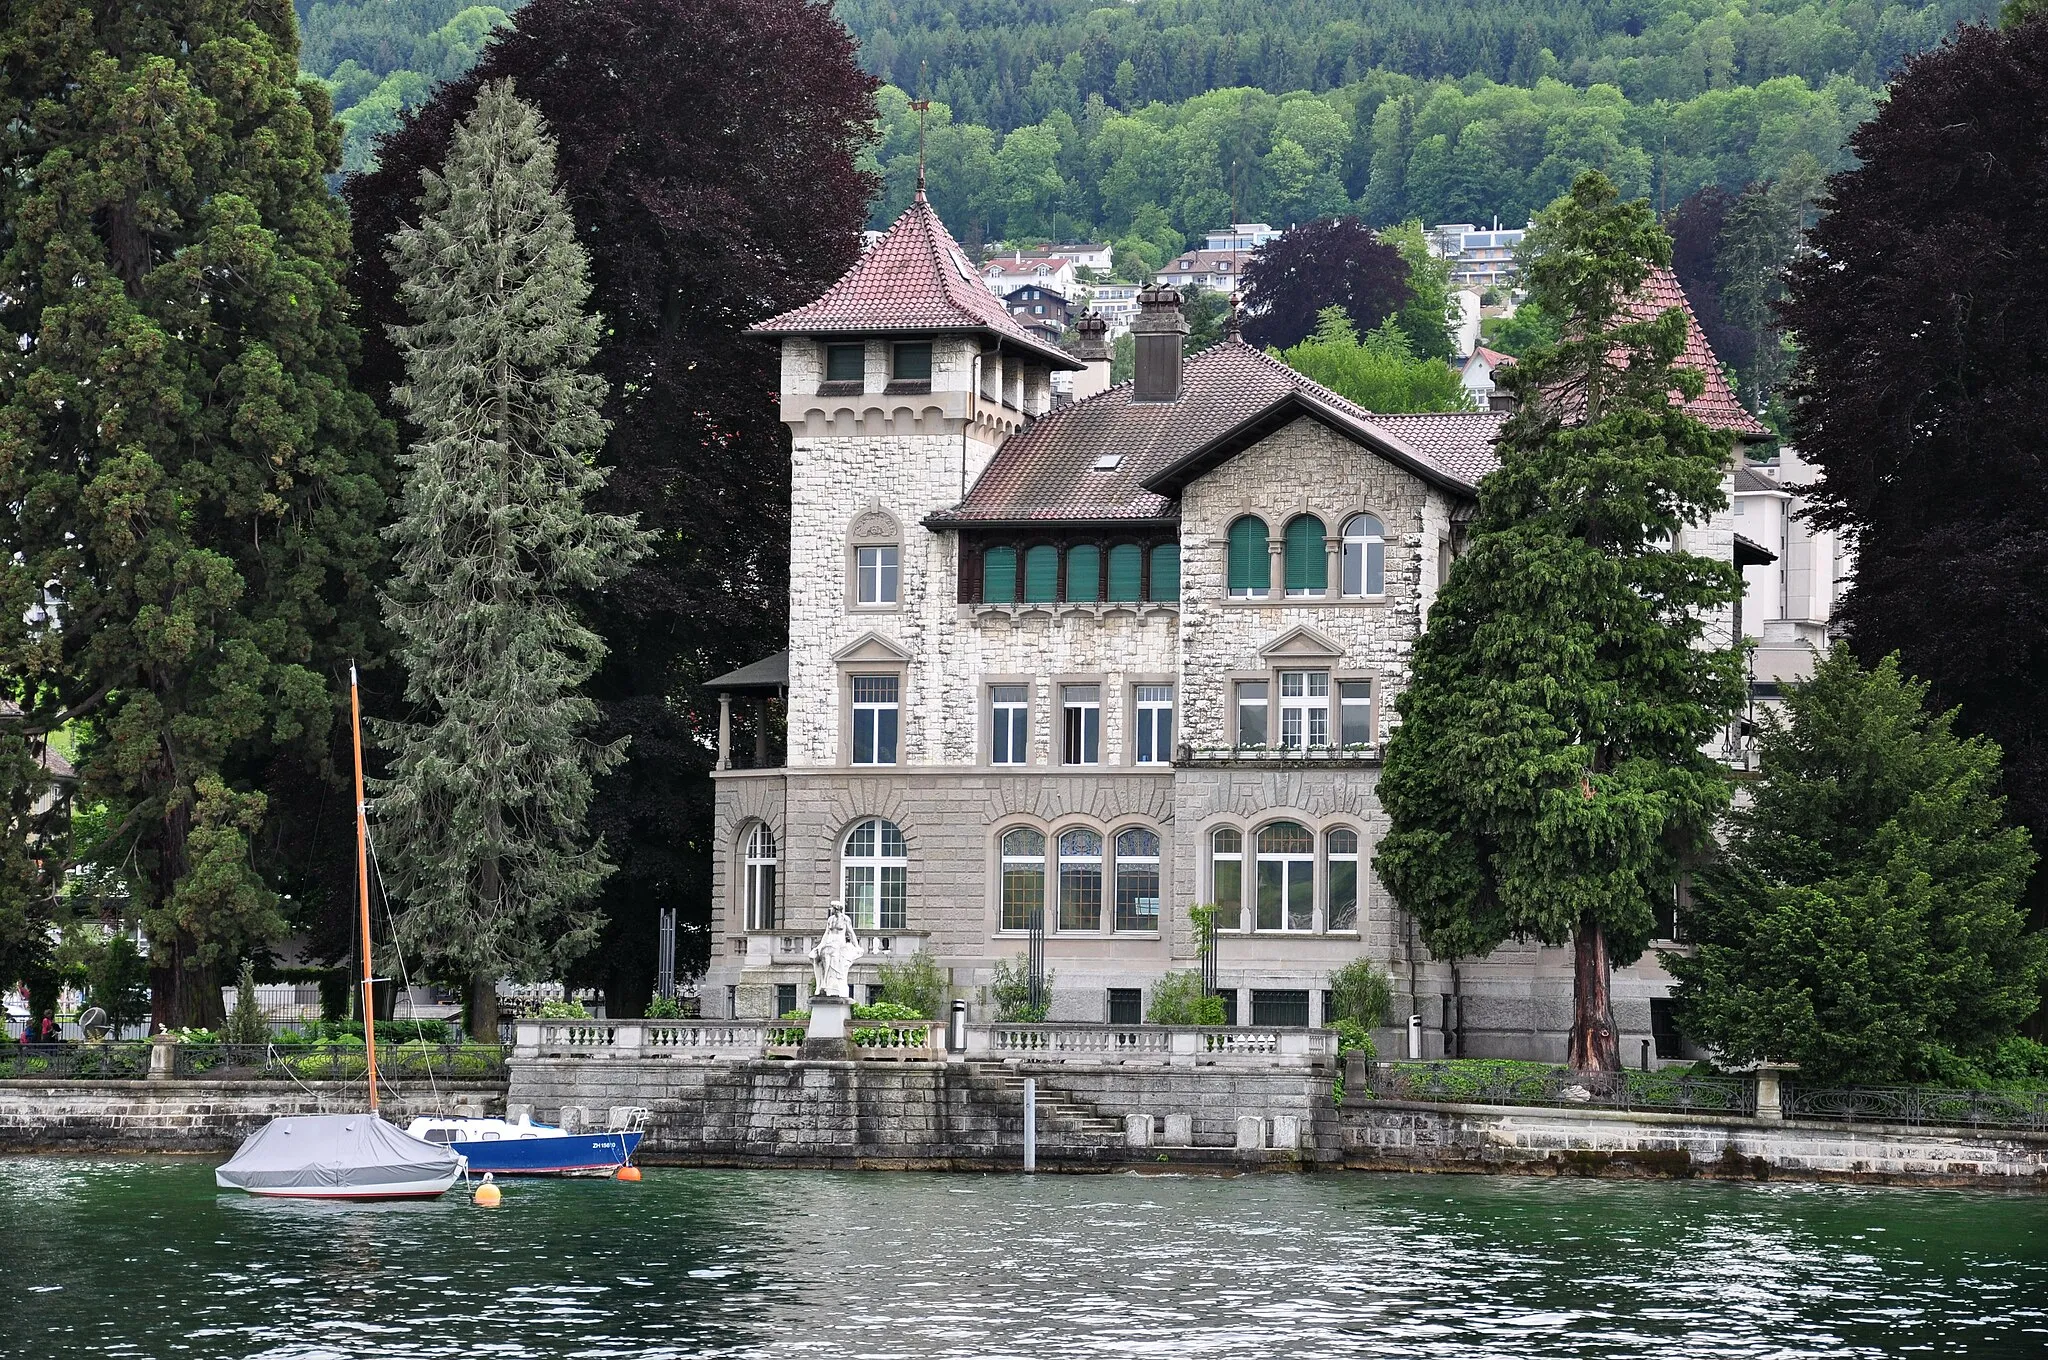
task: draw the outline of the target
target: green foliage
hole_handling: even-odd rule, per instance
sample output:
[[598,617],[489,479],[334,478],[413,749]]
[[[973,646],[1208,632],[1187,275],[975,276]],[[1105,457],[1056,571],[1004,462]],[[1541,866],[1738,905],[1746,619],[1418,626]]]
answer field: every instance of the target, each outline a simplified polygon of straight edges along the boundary
[[1331,973],[1329,983],[1333,1014],[1325,1019],[1352,1023],[1367,1029],[1387,1024],[1393,996],[1392,982],[1385,970],[1366,957],[1351,961]]
[[1376,1048],[1371,1037],[1369,1025],[1347,1016],[1336,1019],[1329,1027],[1337,1031],[1339,1055],[1358,1051],[1367,1061],[1377,1061]]
[[269,1025],[260,1008],[253,964],[249,959],[243,959],[238,978],[236,1003],[229,1013],[221,1034],[222,1042],[234,1045],[261,1045],[270,1041]]
[[1540,304],[1532,299],[1521,302],[1511,316],[1484,318],[1481,323],[1481,342],[1487,347],[1518,358],[1533,351],[1554,346],[1561,337],[1562,331],[1558,321],[1544,310]]
[[87,994],[91,1004],[105,1010],[116,1030],[139,1022],[148,1017],[150,1010],[148,963],[125,931],[117,930],[105,939],[104,944],[93,952],[87,961]]
[[[107,808],[106,862],[132,864],[135,907],[157,945],[176,1021],[219,1019],[218,970],[284,928],[275,891],[253,860],[269,818],[259,778],[280,761],[318,768],[338,707],[333,679],[341,657],[372,654],[373,584],[379,572],[389,432],[350,381],[358,343],[342,281],[350,251],[347,218],[324,184],[340,153],[326,93],[298,76],[296,32],[283,8],[208,0],[84,11],[48,0],[23,0],[0,26],[0,102],[12,112],[0,158],[0,326],[12,338],[0,355],[0,660],[26,739],[77,731],[82,801]],[[60,599],[58,626],[30,621],[52,595]],[[0,887],[0,928],[15,914]],[[20,783],[0,769],[0,790]]]
[[1425,359],[1449,360],[1454,351],[1449,326],[1459,316],[1452,298],[1451,279],[1452,262],[1430,251],[1421,219],[1414,218],[1379,231],[1379,239],[1397,248],[1407,268],[1406,280],[1413,297],[1398,311],[1397,321],[1414,354]]
[[580,1000],[551,1000],[542,1003],[535,1012],[538,1017],[544,1019],[588,1019],[592,1017]]
[[1050,1011],[1054,975],[1049,969],[1044,976],[1039,998],[1034,1004],[1028,961],[1020,958],[1004,958],[996,963],[988,992],[995,1006],[997,1021],[1005,1023],[1042,1023]]
[[[396,260],[412,324],[393,331],[406,359],[407,383],[394,394],[422,433],[404,455],[400,518],[391,530],[398,564],[385,609],[418,720],[377,724],[379,743],[396,752],[378,801],[389,875],[404,940],[438,974],[466,979],[556,976],[594,941],[600,924],[585,906],[612,867],[582,825],[596,778],[622,762],[624,741],[598,747],[584,736],[598,715],[578,689],[605,655],[602,641],[576,618],[573,596],[615,578],[645,547],[630,519],[589,512],[584,503],[606,480],[590,459],[605,437],[604,380],[583,371],[597,347],[599,320],[587,313],[588,262],[556,184],[554,145],[537,113],[503,81],[488,84],[455,137],[442,174],[427,173],[420,224],[397,233]],[[491,1017],[472,1018],[479,1039]]]
[[1720,306],[1727,323],[1748,332],[1747,361],[1740,372],[1738,391],[1752,411],[1763,412],[1769,405],[1771,396],[1791,370],[1794,353],[1781,333],[1775,306],[1784,299],[1784,272],[1800,248],[1814,214],[1812,203],[1821,191],[1822,167],[1813,156],[1795,156],[1776,180],[1749,184],[1728,208],[1715,258],[1721,278]]
[[1645,203],[1624,201],[1605,177],[1590,172],[1540,217],[1525,248],[1525,283],[1542,308],[1565,321],[1566,337],[1499,375],[1522,400],[1497,443],[1501,466],[1483,481],[1473,537],[1432,609],[1379,787],[1392,823],[1375,867],[1439,958],[1482,956],[1511,937],[1574,943],[1585,953],[1571,1047],[1575,1066],[1617,1067],[1619,1060],[1606,982],[1609,963],[1638,958],[1680,874],[1706,850],[1730,792],[1724,772],[1700,747],[1734,712],[1744,695],[1740,652],[1708,644],[1705,619],[1737,599],[1742,579],[1729,563],[1666,548],[1665,542],[1720,508],[1730,439],[1684,412],[1670,394],[1699,392],[1701,375],[1675,366],[1686,336],[1681,310],[1638,320],[1628,301],[1670,247]]
[[508,23],[520,0],[509,0],[504,7],[471,4],[468,0],[295,0],[302,42],[300,61],[304,71],[319,78],[328,90],[343,131],[343,169],[356,172],[374,164],[374,140],[396,128],[401,113],[423,105],[436,84],[467,72],[497,29]]
[[1208,993],[1199,972],[1190,970],[1163,974],[1155,983],[1146,1013],[1147,1023],[1166,1025],[1222,1025],[1226,1023],[1226,1011],[1222,998]]
[[851,1016],[856,1020],[879,1021],[905,1021],[928,1020],[936,1017],[922,1013],[917,1007],[893,1001],[884,1000],[877,1002],[851,1006]]
[[645,1018],[653,1020],[672,1020],[682,1018],[683,1008],[675,998],[657,995],[649,1001],[645,1011]]
[[892,960],[882,964],[877,972],[884,999],[910,1010],[911,1014],[897,1018],[943,1019],[950,993],[949,982],[930,953],[920,950],[901,962]]
[[1987,1060],[2036,1008],[2048,955],[2042,936],[2027,931],[2019,899],[2035,860],[2025,829],[2003,826],[1998,746],[1986,738],[1958,738],[1952,714],[1928,714],[1925,685],[1905,677],[1895,656],[1865,672],[1845,647],[1836,647],[1786,699],[1787,720],[1767,713],[1760,739],[1763,773],[1749,805],[1733,814],[1727,857],[1698,876],[1690,925],[1698,954],[1670,957],[1681,1027],[1735,1062],[1769,1059],[1799,1063],[1804,1077],[1823,1084],[1940,1080],[1956,1059]]
[[1459,377],[1442,359],[1417,357],[1397,319],[1390,318],[1361,342],[1342,308],[1330,307],[1321,312],[1318,329],[1302,342],[1276,355],[1291,367],[1368,410],[1387,414],[1426,411],[1471,410],[1471,401]]

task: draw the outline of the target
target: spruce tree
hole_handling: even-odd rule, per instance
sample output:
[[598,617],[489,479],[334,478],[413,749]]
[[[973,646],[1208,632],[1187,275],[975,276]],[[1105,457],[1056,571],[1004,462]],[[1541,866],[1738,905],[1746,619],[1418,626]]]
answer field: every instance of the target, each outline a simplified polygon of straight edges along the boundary
[[590,512],[585,503],[605,479],[590,459],[606,438],[604,379],[587,372],[601,329],[589,310],[589,264],[555,180],[555,146],[538,113],[505,80],[488,83],[454,135],[442,173],[425,172],[421,222],[395,235],[393,261],[413,324],[391,328],[405,361],[406,382],[393,393],[419,432],[402,457],[401,517],[391,529],[398,564],[385,615],[405,667],[412,720],[378,724],[380,743],[395,752],[376,818],[394,895],[404,904],[400,935],[433,972],[467,985],[471,1034],[496,1039],[495,980],[555,976],[594,940],[600,922],[586,907],[610,870],[601,842],[583,828],[595,778],[623,760],[625,740],[599,746],[586,738],[598,712],[578,689],[603,660],[603,641],[578,620],[571,597],[619,575],[645,548],[632,519]]
[[1732,715],[1744,695],[1739,649],[1708,643],[1707,619],[1736,600],[1742,582],[1733,565],[1671,548],[1680,533],[1721,507],[1730,440],[1687,413],[1673,395],[1698,396],[1703,375],[1676,366],[1687,332],[1682,310],[1640,320],[1630,300],[1671,248],[1645,202],[1622,202],[1605,176],[1589,172],[1538,218],[1525,246],[1524,280],[1534,300],[1564,324],[1564,336],[1504,372],[1520,402],[1498,441],[1499,467],[1482,482],[1473,538],[1432,607],[1379,786],[1393,826],[1380,845],[1376,868],[1438,957],[1482,956],[1510,938],[1575,944],[1574,1016],[1568,1050],[1573,1067],[1612,1071],[1620,1062],[1609,989],[1612,965],[1639,957],[1682,870],[1706,849],[1730,791],[1723,770],[1700,748]]
[[1786,699],[1786,716],[1766,715],[1760,740],[1763,775],[1746,807],[1734,813],[1727,857],[1698,874],[1689,921],[1696,954],[1670,956],[1681,1028],[1731,1059],[1796,1061],[1807,1079],[1833,1084],[1938,1079],[1952,1056],[1983,1057],[2037,1008],[2044,963],[2043,937],[2027,933],[2020,899],[2034,862],[2027,830],[2003,825],[1998,746],[1986,738],[1957,736],[1954,715],[1926,712],[1927,684],[1906,678],[1895,655],[1865,672],[1840,645]]
[[[109,810],[105,854],[135,867],[136,904],[155,944],[157,1019],[211,1028],[222,1018],[219,969],[282,928],[276,895],[251,860],[268,807],[247,772],[289,750],[316,764],[337,714],[336,661],[362,649],[373,606],[390,432],[349,380],[357,343],[341,278],[350,248],[346,216],[322,178],[338,166],[341,143],[324,89],[298,77],[295,15],[285,0],[181,0],[89,8],[54,0],[12,0],[0,31],[0,441],[0,683],[17,707],[0,722],[31,744],[71,723],[82,738],[82,801]],[[41,777],[15,745],[0,766],[8,781]]]

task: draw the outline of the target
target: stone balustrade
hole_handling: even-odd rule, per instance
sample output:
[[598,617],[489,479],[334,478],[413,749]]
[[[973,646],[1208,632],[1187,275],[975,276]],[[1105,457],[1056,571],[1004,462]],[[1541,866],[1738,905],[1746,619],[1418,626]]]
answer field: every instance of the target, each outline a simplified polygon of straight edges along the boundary
[[[968,1026],[966,1057],[977,1059],[1070,1062],[1120,1061],[1180,1065],[1270,1068],[1335,1066],[1338,1036],[1331,1030],[1277,1027],[1192,1027],[998,1023]],[[599,1057],[616,1060],[731,1059],[795,1056],[804,1037],[801,1021],[699,1020],[528,1020],[517,1021],[512,1059]],[[848,1033],[860,1058],[935,1061],[944,1057],[945,1026],[939,1021],[855,1021]]]

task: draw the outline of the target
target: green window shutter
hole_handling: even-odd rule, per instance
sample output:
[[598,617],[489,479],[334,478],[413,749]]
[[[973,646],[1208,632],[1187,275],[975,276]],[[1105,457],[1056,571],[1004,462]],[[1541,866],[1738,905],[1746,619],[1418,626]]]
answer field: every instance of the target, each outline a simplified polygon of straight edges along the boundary
[[1178,601],[1180,586],[1180,558],[1177,544],[1159,544],[1151,549],[1150,599],[1154,601]]
[[1325,527],[1319,519],[1311,515],[1301,515],[1291,521],[1286,528],[1284,550],[1286,589],[1289,593],[1314,591],[1321,592],[1327,587],[1327,559],[1325,545]]
[[983,556],[982,601],[996,603],[1012,603],[1016,601],[1017,565],[1016,550],[1012,547],[1004,546],[987,548]]
[[1264,522],[1253,516],[1246,516],[1232,523],[1228,538],[1228,589],[1233,592],[1268,589],[1270,585],[1270,562],[1268,554],[1267,532]]
[[1135,544],[1119,544],[1112,547],[1108,555],[1108,586],[1106,598],[1113,602],[1133,602],[1140,599],[1143,558],[1142,550]]
[[1068,552],[1066,597],[1069,601],[1094,602],[1100,598],[1100,549],[1093,543],[1073,546]]
[[1027,549],[1024,558],[1024,601],[1029,602],[1053,602],[1057,597],[1058,552],[1053,546],[1040,544]]

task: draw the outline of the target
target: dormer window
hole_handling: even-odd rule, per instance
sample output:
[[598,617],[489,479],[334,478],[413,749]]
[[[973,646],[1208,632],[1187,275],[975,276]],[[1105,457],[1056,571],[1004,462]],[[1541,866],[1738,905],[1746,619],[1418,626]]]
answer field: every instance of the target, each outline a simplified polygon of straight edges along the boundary
[[847,382],[858,383],[864,380],[865,345],[857,343],[833,343],[826,346],[826,381],[836,383]]
[[929,381],[932,374],[932,344],[928,342],[897,343],[893,346],[891,375],[892,381]]

